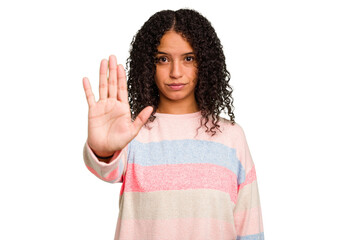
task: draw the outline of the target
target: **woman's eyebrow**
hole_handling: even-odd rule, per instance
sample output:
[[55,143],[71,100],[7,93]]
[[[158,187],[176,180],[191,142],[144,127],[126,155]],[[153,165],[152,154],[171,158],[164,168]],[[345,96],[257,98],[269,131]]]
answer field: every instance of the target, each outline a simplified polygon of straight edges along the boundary
[[[171,55],[165,52],[158,51],[157,54],[160,54]],[[190,52],[182,54],[182,56],[192,54],[194,54],[194,52]]]

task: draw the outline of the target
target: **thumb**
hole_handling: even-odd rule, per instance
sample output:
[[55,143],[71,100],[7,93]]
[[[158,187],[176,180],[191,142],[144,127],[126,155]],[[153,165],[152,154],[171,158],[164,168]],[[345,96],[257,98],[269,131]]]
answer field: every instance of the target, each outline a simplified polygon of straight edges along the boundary
[[133,129],[136,137],[141,128],[147,121],[151,114],[153,110],[153,107],[151,106],[147,106],[140,112],[132,124]]

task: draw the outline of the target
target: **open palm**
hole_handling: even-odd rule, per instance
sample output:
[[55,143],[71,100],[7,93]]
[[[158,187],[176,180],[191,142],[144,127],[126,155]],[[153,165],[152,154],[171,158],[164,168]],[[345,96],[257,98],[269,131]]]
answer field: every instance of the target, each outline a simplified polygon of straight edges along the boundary
[[[126,146],[138,133],[150,116],[153,110],[151,106],[144,108],[132,123],[130,109],[128,101],[128,96],[125,71],[122,65],[117,65],[116,57],[112,55],[109,58],[109,62],[105,59],[102,60],[100,65],[99,94],[99,99],[96,103],[88,78],[83,77],[83,85],[89,107],[88,122],[88,143],[91,149],[99,156],[110,156],[116,151],[120,150]],[[107,71],[109,68],[109,78],[107,78]]]

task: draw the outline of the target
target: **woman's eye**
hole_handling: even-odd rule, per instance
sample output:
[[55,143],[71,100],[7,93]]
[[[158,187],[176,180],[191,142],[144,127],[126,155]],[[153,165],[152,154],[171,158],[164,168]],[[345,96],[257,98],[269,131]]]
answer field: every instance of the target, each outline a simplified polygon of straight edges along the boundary
[[185,61],[189,62],[194,60],[194,57],[192,56],[187,56],[186,58],[185,56]]
[[165,57],[158,57],[156,60],[156,62],[160,62],[161,63],[166,62],[169,60]]

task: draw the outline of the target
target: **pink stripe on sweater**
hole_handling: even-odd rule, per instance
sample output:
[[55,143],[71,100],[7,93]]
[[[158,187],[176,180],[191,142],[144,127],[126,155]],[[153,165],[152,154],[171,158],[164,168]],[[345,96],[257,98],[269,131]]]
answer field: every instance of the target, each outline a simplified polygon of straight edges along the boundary
[[92,173],[97,177],[101,179],[103,179],[94,169],[87,165],[86,166],[91,173]]
[[143,166],[136,164],[128,164],[126,175],[126,180],[127,182],[124,191],[127,192],[145,192],[169,190],[200,189],[213,189],[222,191],[228,193],[232,201],[236,204],[237,192],[237,176],[230,170],[224,167],[211,164],[171,164],[151,166]]
[[109,175],[105,177],[105,180],[109,181],[113,181],[119,178],[119,168],[114,169],[112,172],[111,171]]
[[243,188],[245,186],[252,183],[252,182],[256,180],[256,173],[254,165],[252,168],[246,175],[245,181],[238,186],[239,190]]
[[97,173],[94,169],[87,165],[86,166],[91,173],[92,173],[99,178],[105,181],[112,181],[116,180],[119,176],[119,169],[117,168],[113,170],[113,171],[109,173],[111,174],[107,174],[109,175],[105,177],[101,177],[100,174]]
[[235,226],[237,233],[239,236],[243,236],[257,234],[264,231],[263,229],[262,220],[261,208],[259,207],[253,207],[255,208],[247,209],[242,210],[244,211],[236,212],[234,215],[234,221],[236,226]]
[[225,240],[236,240],[236,232],[232,223],[225,222],[220,220],[212,219],[194,219],[174,219],[152,220],[123,220],[119,219],[115,239],[124,240],[132,239],[161,240],[181,240],[185,239],[198,240],[210,239]]

